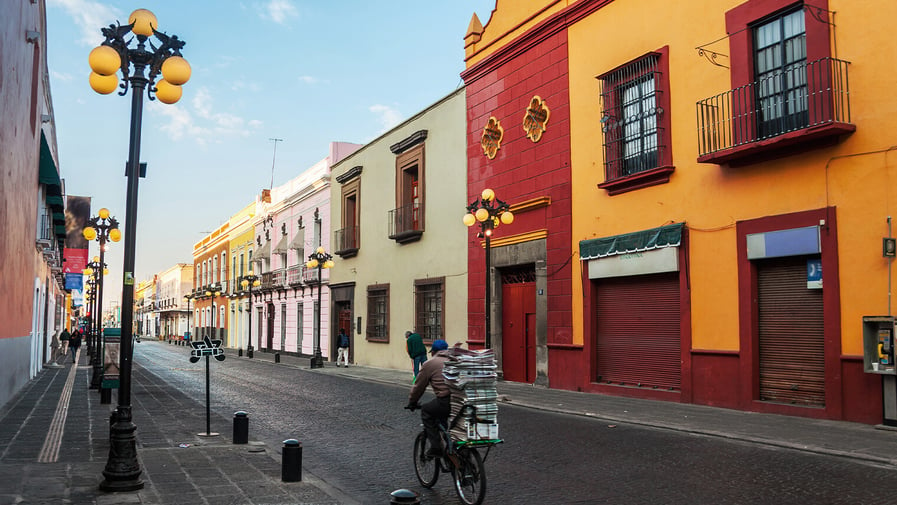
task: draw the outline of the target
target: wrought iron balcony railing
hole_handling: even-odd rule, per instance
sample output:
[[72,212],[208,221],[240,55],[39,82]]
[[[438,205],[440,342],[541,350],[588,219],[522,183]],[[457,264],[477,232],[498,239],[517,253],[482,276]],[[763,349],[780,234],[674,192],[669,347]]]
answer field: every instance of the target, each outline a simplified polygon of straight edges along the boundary
[[[796,132],[814,130],[806,138],[818,138],[823,136],[838,135],[856,129],[850,123],[848,62],[832,58],[822,58],[814,61],[792,66],[779,73],[697,102],[698,144],[699,162],[725,162],[734,157],[750,154],[748,147],[768,143],[775,143],[774,139]],[[792,135],[793,139],[800,140],[800,136]]]
[[359,237],[360,227],[356,226],[352,226],[337,230],[334,234],[334,254],[344,257],[351,257],[356,255],[359,247]]
[[422,207],[419,203],[411,203],[388,212],[388,238],[396,241],[400,243],[404,243],[419,240],[423,232]]

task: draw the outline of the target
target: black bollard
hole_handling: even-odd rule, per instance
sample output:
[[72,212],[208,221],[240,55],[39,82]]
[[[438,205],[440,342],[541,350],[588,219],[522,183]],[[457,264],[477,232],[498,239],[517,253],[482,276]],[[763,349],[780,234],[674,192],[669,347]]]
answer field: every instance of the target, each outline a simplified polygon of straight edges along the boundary
[[243,352],[242,348],[239,348],[238,351],[238,357],[242,357],[243,356]]
[[280,353],[275,353],[274,358],[275,363],[280,363]]
[[233,427],[233,444],[248,444],[248,414],[243,411],[234,412]]
[[253,350],[251,347],[247,349],[247,357],[249,358],[253,358]]
[[112,389],[110,388],[100,387],[100,404],[111,404],[112,396]]
[[390,495],[391,498],[390,505],[402,505],[406,504],[419,505],[420,503],[419,496],[416,492],[406,489],[400,489],[392,492]]
[[302,451],[302,445],[298,440],[292,439],[288,439],[283,442],[282,463],[282,482],[297,482],[301,481]]

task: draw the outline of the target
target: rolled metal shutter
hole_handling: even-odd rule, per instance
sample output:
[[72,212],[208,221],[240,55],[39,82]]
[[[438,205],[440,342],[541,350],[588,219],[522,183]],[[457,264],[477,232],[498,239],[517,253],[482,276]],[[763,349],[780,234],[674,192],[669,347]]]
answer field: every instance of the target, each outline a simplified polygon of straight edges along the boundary
[[681,388],[680,306],[678,273],[659,274],[603,279],[597,282],[597,377],[598,382],[677,390]]
[[824,326],[823,321],[823,289],[807,289],[807,256],[763,260],[757,263],[758,283],[759,367],[760,400],[810,406],[825,406]]

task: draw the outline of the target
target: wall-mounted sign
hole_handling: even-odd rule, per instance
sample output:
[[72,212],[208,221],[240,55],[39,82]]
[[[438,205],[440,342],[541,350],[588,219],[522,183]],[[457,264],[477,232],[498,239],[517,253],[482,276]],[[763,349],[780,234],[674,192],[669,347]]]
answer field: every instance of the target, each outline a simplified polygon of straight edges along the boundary
[[532,99],[529,106],[526,111],[523,121],[523,128],[526,134],[526,137],[531,139],[534,143],[539,141],[542,135],[547,129],[547,125],[550,115],[550,111],[547,105],[546,101],[542,100],[537,94]]
[[500,123],[500,121],[493,116],[489,118],[485,127],[484,128],[481,140],[481,146],[483,147],[484,153],[489,159],[494,159],[500,147],[503,136],[503,129]]
[[807,259],[807,289],[820,289],[823,287],[822,282],[822,264],[820,258]]

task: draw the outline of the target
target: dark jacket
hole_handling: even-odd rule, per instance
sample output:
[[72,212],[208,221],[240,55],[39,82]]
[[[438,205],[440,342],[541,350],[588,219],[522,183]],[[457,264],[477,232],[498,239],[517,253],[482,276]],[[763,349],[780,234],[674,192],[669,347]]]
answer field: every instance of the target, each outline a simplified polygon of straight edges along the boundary
[[443,368],[445,363],[449,358],[451,350],[443,350],[438,352],[430,359],[423,364],[412,388],[409,397],[409,404],[417,403],[426,390],[428,384],[431,386],[436,397],[449,397],[451,393],[443,374]]
[[70,337],[69,344],[70,348],[76,349],[80,347],[81,343],[81,334],[79,331],[75,331]]
[[344,333],[340,333],[338,336],[338,347],[341,348],[349,348],[350,346],[350,341],[349,336]]
[[423,343],[422,339],[420,335],[416,333],[411,333],[406,340],[406,347],[409,357],[414,358],[420,355],[426,355],[427,351],[426,347]]
[[63,329],[63,330],[60,336],[60,341],[69,341],[71,337],[71,335],[67,329]]

